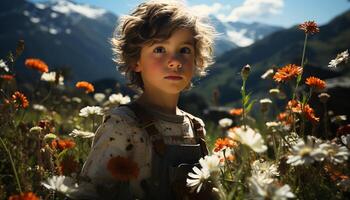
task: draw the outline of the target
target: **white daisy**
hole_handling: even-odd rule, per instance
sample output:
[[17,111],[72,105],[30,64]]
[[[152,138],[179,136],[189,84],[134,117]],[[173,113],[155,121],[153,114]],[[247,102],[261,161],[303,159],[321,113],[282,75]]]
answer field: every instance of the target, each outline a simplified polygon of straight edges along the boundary
[[274,74],[274,70],[272,69],[268,69],[262,76],[261,74],[261,78],[264,79],[268,78],[272,78]]
[[335,68],[341,63],[344,62],[346,63],[348,61],[349,55],[348,50],[346,50],[344,51],[339,54],[338,54],[336,58],[331,60],[329,63],[328,67]]
[[71,100],[74,102],[79,103],[83,102],[82,101],[79,97],[73,97]]
[[189,172],[188,175],[191,178],[187,178],[186,183],[187,181],[187,187],[191,187],[192,189],[191,188],[192,193],[195,189],[198,194],[203,185],[207,180],[210,176],[210,174],[208,170],[204,168],[202,169],[198,169],[200,168],[196,167],[197,166],[193,167],[193,171],[196,173]]
[[288,157],[287,163],[293,165],[293,166],[313,163],[315,160],[320,161],[321,161],[326,157],[325,153],[322,149],[318,148],[318,145],[314,139],[314,138],[307,136],[307,141],[306,145],[303,139],[298,139],[298,140],[297,144],[292,146],[291,149],[291,153]]
[[252,177],[253,176],[259,176],[261,177],[261,181],[267,184],[269,184],[273,182],[275,177],[278,176],[279,176],[279,171],[278,173],[277,165],[271,162],[266,161],[262,160],[256,160],[252,163],[251,168]]
[[103,115],[102,108],[98,106],[89,106],[82,108],[80,111],[79,116],[86,117],[90,116],[91,115]]
[[90,138],[95,136],[95,134],[93,132],[83,131],[76,129],[75,129],[68,135],[75,137]]
[[350,134],[346,134],[348,135],[342,135],[341,138],[342,143],[348,147],[349,149],[350,147]]
[[47,111],[47,108],[45,106],[38,104],[33,104],[33,106],[32,106],[34,110],[45,112]]
[[200,159],[199,162],[203,169],[205,169],[209,171],[210,173],[219,171],[220,158],[216,155],[207,156],[209,155],[205,156],[205,157]]
[[326,159],[333,163],[334,164],[342,163],[347,160],[350,154],[349,150],[344,146],[339,145],[335,143],[327,142],[322,144],[321,145],[320,143],[319,148],[323,150],[326,155]]
[[50,190],[54,190],[61,193],[65,194],[69,194],[74,192],[77,191],[77,186],[78,186],[72,178],[64,176],[55,176],[48,178],[45,182],[41,182],[41,184],[45,187]]
[[259,153],[265,152],[267,150],[267,146],[264,143],[264,141],[260,133],[257,132],[252,129],[248,126],[246,126],[246,128],[243,126],[239,127],[237,127],[229,130],[228,132],[228,136],[235,140],[240,142],[248,146],[256,152]]
[[9,69],[6,63],[1,59],[0,60],[0,68],[4,69],[4,71],[9,72]]
[[[41,79],[42,81],[51,82],[56,82],[56,76],[57,76],[56,72],[48,72],[46,73],[46,72],[41,75]],[[59,73],[58,81],[58,85],[64,85],[64,77],[60,74]]]
[[99,103],[101,103],[105,98],[106,97],[104,93],[95,93],[94,95],[94,99]]
[[226,118],[222,118],[224,119],[220,119],[218,122],[218,124],[221,126],[219,127],[226,128],[231,126],[233,122],[232,119]]
[[289,198],[295,198],[295,196],[291,191],[291,190],[290,186],[286,184],[286,185],[281,186],[278,184],[264,184],[260,182],[255,178],[254,177],[250,177],[249,179],[248,177],[249,182],[250,194],[251,199],[260,200],[270,199],[277,200],[285,200]]
[[109,102],[113,104],[126,104],[130,102],[131,101],[129,96],[124,96],[120,93],[116,94],[113,94],[109,96]]

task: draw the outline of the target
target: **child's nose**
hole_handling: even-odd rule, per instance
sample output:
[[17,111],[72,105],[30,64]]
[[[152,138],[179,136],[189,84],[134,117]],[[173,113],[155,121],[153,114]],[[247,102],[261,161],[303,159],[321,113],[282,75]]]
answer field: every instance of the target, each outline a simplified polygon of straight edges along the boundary
[[174,57],[171,58],[168,63],[168,67],[174,69],[180,69],[182,66],[182,64],[180,60],[178,59],[180,58],[178,58],[174,56]]

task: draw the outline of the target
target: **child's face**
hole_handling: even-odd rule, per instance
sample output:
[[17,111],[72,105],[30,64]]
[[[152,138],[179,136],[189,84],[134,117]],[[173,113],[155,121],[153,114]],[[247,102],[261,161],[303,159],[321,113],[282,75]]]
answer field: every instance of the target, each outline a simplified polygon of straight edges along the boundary
[[173,94],[180,93],[190,82],[194,72],[195,66],[194,62],[195,56],[194,39],[192,34],[189,30],[183,29],[179,29],[174,32],[169,39],[161,42],[157,42],[151,45],[144,45],[142,48],[140,57],[134,70],[137,72],[141,72],[141,76],[144,84],[145,91],[163,92]]

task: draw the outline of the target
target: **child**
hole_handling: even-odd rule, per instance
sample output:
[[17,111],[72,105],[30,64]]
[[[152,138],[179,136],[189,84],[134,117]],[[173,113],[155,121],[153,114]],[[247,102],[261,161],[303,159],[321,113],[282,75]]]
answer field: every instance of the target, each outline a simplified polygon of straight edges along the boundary
[[188,189],[186,185],[187,174],[198,161],[202,157],[208,153],[203,139],[205,133],[202,120],[193,116],[177,107],[180,92],[191,87],[191,79],[195,74],[204,75],[205,70],[212,61],[214,29],[200,18],[194,15],[182,3],[166,1],[149,1],[139,5],[130,15],[122,18],[118,27],[116,36],[111,40],[119,69],[128,78],[130,85],[142,91],[140,97],[134,102],[128,105],[115,108],[105,115],[103,124],[97,130],[90,153],[81,174],[90,178],[92,182],[98,185],[112,184],[118,181],[129,181],[130,185],[129,189],[134,198],[159,199],[180,199],[189,198]]

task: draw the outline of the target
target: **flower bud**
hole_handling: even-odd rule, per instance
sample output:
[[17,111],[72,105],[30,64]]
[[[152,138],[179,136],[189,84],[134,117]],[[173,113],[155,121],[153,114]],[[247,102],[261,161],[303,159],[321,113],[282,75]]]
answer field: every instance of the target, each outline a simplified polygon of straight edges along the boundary
[[241,76],[243,80],[247,80],[248,77],[250,72],[251,68],[249,64],[248,64],[244,66],[241,71]]
[[331,96],[327,93],[322,93],[318,95],[319,98],[322,103],[326,103],[330,97]]

